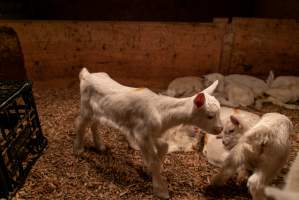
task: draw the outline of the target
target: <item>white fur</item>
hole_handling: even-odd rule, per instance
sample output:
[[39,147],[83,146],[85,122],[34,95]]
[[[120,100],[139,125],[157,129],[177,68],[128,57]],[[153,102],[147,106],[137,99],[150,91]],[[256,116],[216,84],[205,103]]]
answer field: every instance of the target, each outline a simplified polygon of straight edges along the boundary
[[[238,134],[243,135],[246,130],[252,127],[258,122],[260,118],[258,115],[242,110],[238,109],[234,109],[226,107],[221,107],[220,114],[220,118],[224,126],[224,130],[221,134],[222,137],[217,136],[209,134],[205,134],[205,143],[203,149],[203,153],[207,158],[208,162],[214,165],[219,167],[223,165],[224,161],[227,157],[229,153],[230,148],[226,148],[224,144],[222,143],[224,143],[229,146],[233,146],[233,141],[237,139],[238,138],[233,135]],[[225,129],[226,130],[232,129],[234,125],[231,123],[230,119],[231,115],[238,117],[238,119],[242,120],[242,123],[246,124],[246,128],[237,130],[241,133],[236,133],[236,132],[232,135],[226,135],[223,137]]]
[[214,93],[216,94],[218,93],[222,94],[224,92],[224,88],[225,82],[224,84],[225,79],[224,75],[223,75],[219,73],[211,73],[203,76],[204,78],[204,86],[206,87],[210,85],[215,81],[218,80],[218,85]]
[[299,77],[293,76],[280,76],[274,79],[274,74],[271,70],[268,80],[269,89],[264,92],[268,95],[268,97],[263,99],[259,99],[256,103],[256,108],[261,108],[263,103],[268,102],[284,107],[288,109],[299,109],[299,105],[292,104],[299,100]]
[[[285,116],[278,113],[267,113],[251,128],[244,133],[238,140],[236,145],[232,149],[229,155],[225,161],[220,173],[213,178],[213,184],[218,185],[222,184],[235,173],[238,168],[243,165],[248,169],[254,170],[253,174],[249,178],[247,184],[253,199],[260,200],[265,198],[263,192],[264,186],[269,184],[286,162],[289,146],[289,134],[292,132],[293,128],[292,122]],[[242,122],[238,122],[242,127]]]
[[244,107],[249,106],[254,104],[254,100],[264,92],[268,87],[266,83],[262,80],[252,76],[236,74],[225,76],[219,73],[212,73],[204,76],[204,85],[206,86],[217,79],[219,82],[218,86],[215,92],[215,96],[219,101],[222,105],[232,107],[238,107],[242,106]]
[[[167,153],[178,152],[184,151],[185,152],[191,151],[195,150],[199,148],[201,144],[203,135],[200,130],[200,129],[194,126],[186,125],[181,124],[181,125],[168,129],[162,136],[159,140],[159,141],[163,143],[167,143],[168,147],[168,149]],[[140,150],[140,149],[136,143],[137,142],[131,140],[129,143],[130,147],[135,150]]]
[[297,153],[297,156],[294,161],[286,178],[286,183],[283,189],[281,190],[276,188],[270,187],[266,187],[265,192],[266,195],[273,198],[275,200],[298,200],[299,198],[299,153]]
[[204,140],[203,154],[207,159],[207,161],[211,164],[215,166],[220,167],[222,166],[225,160],[229,154],[229,152],[225,147],[222,142],[222,139],[217,137],[216,135],[213,135],[206,133],[204,137],[205,137]]
[[218,99],[221,105],[232,107],[246,107],[254,104],[254,100],[255,98],[253,93],[251,89],[246,86],[237,84],[233,82],[225,80],[224,92],[220,95],[219,94],[217,95],[216,93],[216,98]]
[[160,140],[168,144],[168,152],[166,153],[185,151],[185,152],[190,151],[192,151],[198,149],[199,145],[201,145],[200,143],[202,140],[203,135],[200,130],[196,127],[188,125],[180,125],[168,130],[167,130]]
[[227,75],[225,78],[225,80],[232,82],[238,85],[241,85],[247,87],[252,90],[253,93],[255,98],[262,96],[265,90],[266,91],[268,88],[268,86],[264,80],[259,79],[259,78],[247,75],[239,74],[230,74],[232,75]]
[[159,140],[168,129],[181,124],[187,124],[197,126],[213,134],[219,134],[223,128],[220,119],[220,106],[218,101],[211,94],[217,86],[217,81],[213,83],[210,87],[198,94],[188,98],[183,98],[179,99],[156,94],[148,89],[142,88],[134,88],[121,85],[112,79],[105,73],[99,73],[93,74],[88,72],[84,67],[79,74],[81,99],[80,114],[76,120],[75,126],[76,136],[74,143],[74,150],[75,154],[79,154],[84,150],[83,139],[85,129],[90,125],[92,131],[95,144],[100,151],[106,148],[104,146],[96,132],[97,123],[102,123],[110,125],[119,129],[126,135],[128,139],[132,138],[137,144],[141,151],[145,164],[152,176],[154,194],[161,198],[168,199],[169,195],[166,182],[161,175],[161,164],[167,151],[167,145]]
[[204,89],[203,80],[202,78],[193,76],[188,76],[186,77],[181,77],[177,78],[170,82],[170,83],[167,90],[162,94],[173,97],[188,97],[192,96],[196,94]]
[[167,91],[162,94],[169,96],[177,97],[181,97],[192,96],[199,90],[210,85],[215,81],[218,80],[219,83],[214,93],[215,97],[220,101],[221,105],[232,107],[244,107],[249,106],[254,104],[254,100],[262,94],[268,87],[266,83],[262,80],[251,76],[246,75],[234,74],[226,76],[219,73],[212,73],[203,76],[203,79],[199,77],[184,77],[178,78],[172,81],[169,85]]

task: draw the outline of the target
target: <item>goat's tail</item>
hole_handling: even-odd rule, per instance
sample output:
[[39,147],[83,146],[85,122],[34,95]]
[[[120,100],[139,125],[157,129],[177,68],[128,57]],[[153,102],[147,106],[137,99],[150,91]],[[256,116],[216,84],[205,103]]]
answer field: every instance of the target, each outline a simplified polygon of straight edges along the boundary
[[81,82],[82,78],[83,80],[85,76],[89,74],[89,72],[85,67],[83,68],[82,69],[79,74],[79,79]]
[[266,80],[266,84],[270,87],[270,86],[272,83],[275,77],[274,74],[273,70],[270,70],[269,74]]

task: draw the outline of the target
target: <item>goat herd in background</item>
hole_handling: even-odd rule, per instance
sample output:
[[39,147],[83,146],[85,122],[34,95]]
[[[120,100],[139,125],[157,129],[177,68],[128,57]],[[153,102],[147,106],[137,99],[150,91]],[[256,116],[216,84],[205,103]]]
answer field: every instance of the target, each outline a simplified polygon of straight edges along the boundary
[[189,97],[208,86],[216,80],[220,81],[217,88],[213,94],[223,106],[236,107],[243,107],[252,106],[258,109],[261,109],[263,103],[268,102],[290,109],[299,109],[299,105],[292,104],[299,100],[299,77],[293,76],[280,76],[275,79],[273,71],[270,71],[269,75],[266,81],[259,79],[259,78],[247,75],[233,74],[225,76],[218,73],[213,73],[205,75],[202,77],[197,77],[193,76],[174,79],[169,85],[167,91],[161,93],[168,96],[177,97]]
[[125,135],[130,146],[141,151],[146,170],[152,177],[153,191],[156,196],[163,199],[169,199],[168,185],[161,174],[161,167],[166,153],[171,151],[169,141],[177,134],[183,134],[198,129],[205,131],[203,153],[207,158],[209,162],[221,168],[220,173],[212,177],[211,184],[216,187],[223,184],[237,172],[239,180],[246,179],[248,188],[254,200],[267,199],[267,196],[276,199],[299,200],[299,154],[287,175],[285,187],[281,190],[268,186],[281,169],[286,163],[290,146],[289,137],[293,132],[293,125],[289,118],[279,113],[267,113],[262,116],[243,110],[233,108],[238,107],[252,107],[260,109],[266,101],[290,109],[299,109],[295,103],[299,98],[299,77],[289,76],[280,76],[275,79],[272,71],[266,81],[251,76],[235,74],[226,76],[216,73],[205,75],[201,77],[184,77],[173,80],[165,92],[157,94],[146,88],[136,88],[124,86],[111,79],[107,73],[90,73],[84,67],[79,74],[81,100],[80,113],[75,122],[76,137],[74,143],[74,154],[79,155],[84,149],[83,139],[86,127],[90,127],[95,145],[100,152],[106,148],[97,132],[97,126],[102,123],[119,129]]

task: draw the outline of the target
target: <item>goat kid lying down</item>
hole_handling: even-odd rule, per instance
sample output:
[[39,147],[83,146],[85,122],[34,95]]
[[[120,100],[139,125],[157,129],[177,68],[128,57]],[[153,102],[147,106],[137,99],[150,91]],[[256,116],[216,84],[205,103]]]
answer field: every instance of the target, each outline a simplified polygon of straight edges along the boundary
[[214,82],[210,87],[192,97],[179,99],[156,94],[148,89],[127,87],[118,83],[112,79],[105,73],[89,73],[87,69],[83,68],[79,74],[81,99],[80,114],[77,118],[75,124],[76,137],[74,141],[74,154],[80,154],[84,149],[83,139],[86,127],[91,127],[94,143],[99,150],[105,149],[105,147],[96,131],[98,123],[106,124],[120,129],[129,138],[134,138],[138,146],[141,151],[144,163],[152,175],[153,191],[156,196],[165,199],[169,199],[169,194],[166,182],[161,175],[161,165],[168,148],[166,143],[161,142],[158,140],[168,129],[181,124],[187,124],[197,126],[204,130],[214,134],[219,134],[222,130],[222,125],[220,119],[220,106],[218,101],[211,95],[217,86],[218,82]]
[[265,192],[266,196],[271,197],[275,200],[298,200],[299,198],[299,153],[297,153],[297,156],[292,164],[289,172],[286,178],[286,183],[283,189],[281,190],[277,188],[271,187],[267,187],[265,188]]
[[219,80],[219,83],[215,93],[214,94],[219,101],[221,105],[232,107],[240,107],[240,106],[244,107],[249,106],[254,104],[254,100],[256,96],[260,93],[260,89],[256,89],[256,95],[253,89],[254,87],[248,83],[252,82],[250,81],[255,81],[254,86],[258,85],[262,89],[266,84],[261,80],[252,76],[236,74],[225,76],[219,73],[213,73],[204,75],[204,85],[208,85],[215,80]]
[[217,93],[218,92],[222,93],[225,89],[225,85],[230,84],[232,84],[246,87],[252,91],[255,98],[256,98],[263,95],[264,91],[268,89],[268,86],[266,82],[256,77],[251,76],[242,74],[232,74],[225,76],[219,73],[213,73],[205,75],[204,76],[204,86],[209,85],[214,81],[219,79],[219,83],[218,87],[215,92]]
[[240,167],[244,166],[246,169],[253,170],[253,174],[248,178],[247,185],[254,200],[260,200],[265,198],[263,191],[264,187],[270,183],[274,177],[280,170],[286,162],[289,148],[289,135],[292,131],[293,127],[292,122],[285,116],[278,113],[268,113],[263,115],[261,119],[251,128],[247,130],[244,134],[239,134],[241,129],[246,126],[241,120],[234,116],[231,117],[231,126],[225,126],[223,140],[226,145],[226,137],[235,139],[232,139],[227,140],[233,143],[228,143],[227,148],[231,149],[229,154],[225,161],[219,174],[212,178],[212,185],[220,185],[227,181],[236,171]]
[[[168,146],[167,153],[178,152],[184,151],[185,152],[197,150],[202,149],[203,145],[203,139],[204,135],[200,129],[194,126],[181,124],[181,125],[176,126],[167,130],[158,140],[163,143],[166,143]],[[140,150],[134,138],[128,137],[127,139],[129,142],[129,147],[135,150]]]
[[181,77],[177,78],[170,82],[169,86],[168,84],[168,89],[164,92],[162,94],[173,97],[188,97],[192,96],[196,94],[204,89],[203,80],[202,78],[194,76],[187,76],[185,77]]
[[263,103],[268,102],[272,103],[276,105],[284,107],[288,109],[299,109],[299,105],[292,104],[292,103],[296,103],[299,99],[299,77],[293,76],[279,76],[276,78],[274,78],[274,74],[272,70],[269,76],[267,82],[270,88],[266,90],[265,93],[268,97],[260,99],[259,98],[256,102],[255,108],[259,109],[262,107]]

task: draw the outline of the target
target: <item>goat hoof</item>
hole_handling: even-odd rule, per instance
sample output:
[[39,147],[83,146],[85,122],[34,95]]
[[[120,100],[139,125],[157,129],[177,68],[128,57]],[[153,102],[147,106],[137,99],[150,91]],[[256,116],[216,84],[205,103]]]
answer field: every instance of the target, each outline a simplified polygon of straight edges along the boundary
[[84,150],[84,147],[79,147],[75,145],[74,144],[73,153],[77,156],[78,156],[82,154]]
[[99,152],[103,152],[107,151],[107,147],[106,146],[102,144],[103,145],[100,145],[96,146],[96,148]]
[[154,195],[160,199],[161,199],[165,200],[170,198],[170,196],[168,190],[164,190],[159,188],[155,188],[157,189],[154,189]]
[[218,175],[216,175],[212,177],[211,182],[211,186],[220,186],[224,185],[224,181],[225,182],[222,176]]

